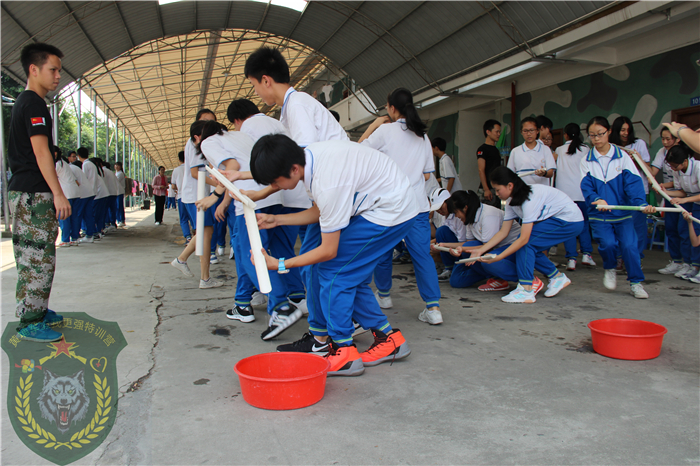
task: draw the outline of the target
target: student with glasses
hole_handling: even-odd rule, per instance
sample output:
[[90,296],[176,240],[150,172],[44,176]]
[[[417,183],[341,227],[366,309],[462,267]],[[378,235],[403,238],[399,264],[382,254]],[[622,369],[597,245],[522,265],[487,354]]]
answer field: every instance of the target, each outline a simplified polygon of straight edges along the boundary
[[631,205],[644,207],[644,214],[653,213],[657,210],[646,203],[642,179],[630,157],[619,148],[609,143],[610,126],[606,118],[598,116],[590,120],[587,126],[589,137],[594,147],[581,162],[581,172],[583,176],[581,183],[581,190],[588,207],[588,215],[594,238],[599,245],[598,250],[602,258],[605,271],[603,283],[608,290],[616,289],[616,259],[618,248],[627,266],[628,281],[631,285],[631,294],[637,299],[647,299],[648,295],[641,283],[644,279],[637,244],[637,239],[632,215],[627,211],[602,209],[598,211],[597,206],[614,205]]
[[[526,184],[530,185],[539,184],[548,186],[556,168],[556,163],[550,149],[541,142],[538,138],[538,130],[537,121],[531,117],[527,117],[521,121],[521,133],[525,141],[522,145],[516,147],[511,151],[507,166],[511,170],[520,176]],[[536,171],[534,174],[525,175],[525,173]]]

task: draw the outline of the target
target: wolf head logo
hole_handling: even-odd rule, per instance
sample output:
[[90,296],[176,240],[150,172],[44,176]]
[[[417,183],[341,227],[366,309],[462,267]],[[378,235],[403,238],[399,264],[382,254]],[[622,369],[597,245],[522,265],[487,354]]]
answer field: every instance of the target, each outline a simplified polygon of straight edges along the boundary
[[68,431],[72,422],[76,422],[84,418],[88,410],[90,399],[85,389],[84,376],[85,371],[81,370],[71,376],[59,376],[45,369],[44,386],[37,399],[42,417],[55,423],[61,433]]

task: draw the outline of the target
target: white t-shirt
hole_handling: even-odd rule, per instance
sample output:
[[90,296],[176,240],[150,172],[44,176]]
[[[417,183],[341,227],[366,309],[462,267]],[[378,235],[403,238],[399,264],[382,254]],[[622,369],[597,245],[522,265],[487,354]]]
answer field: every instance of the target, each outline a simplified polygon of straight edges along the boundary
[[185,160],[184,164],[182,186],[178,185],[179,190],[181,194],[181,199],[183,203],[191,204],[197,202],[197,178],[192,177],[190,169],[193,167],[203,167],[205,163],[197,153],[194,144],[191,139],[188,139],[185,148]]
[[585,201],[580,187],[582,178],[581,169],[581,161],[589,154],[589,148],[585,145],[580,147],[575,153],[571,155],[567,152],[572,141],[567,141],[564,145],[559,147],[555,150],[557,154],[556,169],[556,188],[565,193],[574,201]]
[[429,198],[432,193],[435,189],[440,188],[440,184],[438,183],[436,178],[434,172],[430,174],[428,180],[425,181],[425,195]]
[[[245,120],[241,125],[240,131],[250,136],[254,144],[263,136],[273,134],[283,134],[288,136],[286,129],[281,122],[262,113],[258,113]],[[307,209],[313,206],[302,183],[299,183],[294,190],[281,190],[282,202],[285,207]]]
[[[466,226],[466,241],[475,239],[485,244],[501,229],[504,218],[504,213],[502,210],[482,203],[475,216],[473,224]],[[494,247],[497,248],[512,244],[520,235],[520,224],[514,221],[506,238]]]
[[566,222],[576,222],[583,221],[583,217],[580,210],[566,194],[554,188],[544,185],[531,185],[532,192],[530,194],[528,199],[520,206],[510,206],[511,197],[506,205],[504,220],[513,220],[518,218],[522,219],[522,223],[530,223],[539,222],[551,218],[556,218]]
[[[239,171],[250,171],[250,155],[253,145],[252,139],[245,133],[238,131],[224,131],[222,135],[214,135],[209,137],[202,142],[200,146],[203,153],[209,162],[215,167],[223,168],[222,165],[225,160],[235,159],[240,165]],[[261,208],[282,203],[282,197],[280,192],[273,194],[262,200],[256,201],[257,208]],[[260,190],[264,188],[253,180],[240,180],[234,182],[234,185],[241,190]],[[243,207],[240,202],[234,200],[235,204],[236,216],[243,214]]]
[[95,196],[95,194],[89,181],[80,167],[71,164],[69,165],[76,179],[80,184],[79,190],[80,192],[79,198],[83,199]]
[[[674,189],[678,190],[679,189],[684,191],[688,197],[700,194],[700,162],[692,158],[688,158],[688,167],[685,173],[681,171],[674,171]],[[696,204],[700,204],[700,202],[696,202]]]
[[173,198],[177,197],[176,196],[176,193],[174,189],[173,188],[173,183],[169,183],[168,188],[167,196]]
[[[625,146],[625,148],[630,149],[636,150],[644,161],[649,164],[651,160],[647,145],[642,139],[638,139],[632,144]],[[649,193],[649,183],[647,178],[642,169],[637,169],[642,179],[645,191],[645,195]]]
[[[442,186],[443,188],[447,189],[449,178],[454,178],[454,182],[450,191],[450,195],[451,194],[459,190],[463,190],[460,180],[455,167],[451,158],[447,154],[443,154],[443,155],[439,160],[440,173]],[[432,147],[431,150],[432,153]]]
[[309,194],[320,210],[320,225],[322,233],[328,233],[340,230],[348,226],[351,217],[358,215],[373,223],[383,226],[394,226],[412,219],[419,213],[416,197],[407,177],[392,159],[380,152],[360,144],[348,141],[327,141],[312,144],[305,149],[306,161],[304,173],[304,183]]
[[651,165],[662,171],[663,175],[663,183],[667,183],[673,181],[673,170],[668,163],[664,163],[668,152],[666,148],[662,147],[657,153]]
[[82,165],[83,171],[92,187],[92,188],[95,193],[95,200],[101,199],[105,197],[109,196],[108,190],[102,176],[100,176],[94,163],[86,159]]
[[[540,140],[536,140],[536,144],[533,149],[529,149],[524,143],[511,151],[507,167],[517,174],[530,171],[545,168],[548,172],[551,168],[556,170],[556,163],[549,147],[545,146]],[[549,185],[551,179],[533,174],[521,177],[526,184],[532,185],[536,184],[541,185]]]
[[115,176],[117,180],[117,195],[124,195],[126,190],[125,185],[125,176],[124,172],[121,170],[115,173]]
[[178,166],[178,167],[174,168],[171,177],[171,181],[177,188],[176,199],[181,199],[181,195],[183,179],[184,175],[184,162]]
[[466,241],[466,232],[467,228],[462,221],[453,214],[449,214],[446,218],[436,213],[439,216],[443,218],[441,226],[446,226],[454,233],[456,237],[458,242],[463,243]]
[[59,182],[63,192],[67,199],[74,199],[80,197],[80,189],[76,182],[76,178],[73,172],[69,167],[69,164],[62,160],[58,160],[55,167]]
[[110,196],[117,196],[117,183],[118,185],[117,179],[114,173],[109,169],[103,166],[104,180],[106,185]]
[[395,122],[381,125],[362,143],[385,154],[397,163],[409,180],[418,200],[418,206],[419,212],[429,212],[430,205],[425,193],[425,181],[424,174],[431,173],[435,171],[431,142],[425,135],[421,138],[406,127],[405,119],[400,119]]
[[350,140],[343,128],[323,105],[311,96],[303,92],[299,92],[290,87],[286,92],[280,116],[280,121],[287,130],[288,135],[300,146],[304,148],[310,144],[323,141],[336,140],[346,141]]

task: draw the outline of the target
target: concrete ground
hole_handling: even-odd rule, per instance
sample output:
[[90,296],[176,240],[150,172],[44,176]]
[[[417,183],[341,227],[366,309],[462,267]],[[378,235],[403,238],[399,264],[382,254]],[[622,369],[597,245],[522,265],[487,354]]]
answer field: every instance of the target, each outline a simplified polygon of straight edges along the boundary
[[[165,226],[153,226],[153,210],[128,213],[127,227],[95,244],[60,249],[50,307],[60,312],[85,312],[98,319],[117,321],[129,343],[118,358],[120,393],[117,421],[104,444],[76,464],[156,464],[160,465],[233,464],[693,464],[699,463],[699,286],[655,272],[668,261],[664,252],[649,252],[644,262],[649,300],[635,300],[622,276],[614,293],[602,288],[603,267],[583,268],[569,274],[574,283],[554,299],[539,298],[534,305],[506,305],[499,300],[502,293],[483,293],[474,289],[454,290],[442,284],[444,325],[430,326],[416,319],[422,307],[410,265],[395,266],[393,308],[387,312],[393,326],[402,330],[413,353],[405,360],[368,369],[360,378],[328,378],[325,396],[317,405],[295,411],[268,411],[251,407],[243,400],[233,365],[244,357],[274,350],[277,344],[297,339],[307,329],[302,321],[269,343],[258,337],[267,324],[262,308],[255,323],[243,324],[225,319],[224,311],[231,306],[235,287],[235,264],[226,258],[212,268],[212,275],[227,282],[223,288],[199,291],[197,279],[187,278],[168,264],[183,248],[175,211],[165,212]],[[668,327],[660,357],[647,361],[612,360],[592,352],[588,321],[612,316],[654,321]],[[2,464],[48,464],[21,443],[8,421],[5,381],[2,385]],[[2,329],[14,318],[14,289],[16,278],[10,240],[2,239]],[[361,352],[371,343],[371,334],[364,334],[356,341]],[[6,381],[9,360],[2,356],[2,377]],[[191,257],[190,267],[198,276],[198,261]]]

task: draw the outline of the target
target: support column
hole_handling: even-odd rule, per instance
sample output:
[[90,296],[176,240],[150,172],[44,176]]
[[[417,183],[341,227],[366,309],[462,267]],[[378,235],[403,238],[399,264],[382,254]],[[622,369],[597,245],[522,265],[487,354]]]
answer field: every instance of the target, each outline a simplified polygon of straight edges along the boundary
[[105,142],[106,146],[105,161],[109,162],[110,157],[109,148],[110,145],[109,140],[109,123],[108,125],[109,117],[109,111],[106,107],[105,110]]
[[82,126],[82,112],[81,101],[82,87],[80,81],[78,84],[78,91],[77,108],[78,106],[77,115],[77,148],[81,147]]
[[0,167],[2,179],[2,204],[5,223],[5,231],[10,233],[11,229],[10,227],[11,221],[9,210],[8,185],[7,175],[6,177],[7,170],[5,158],[4,143],[4,115],[0,106]]
[[97,96],[96,91],[93,94],[93,157],[97,157]]

